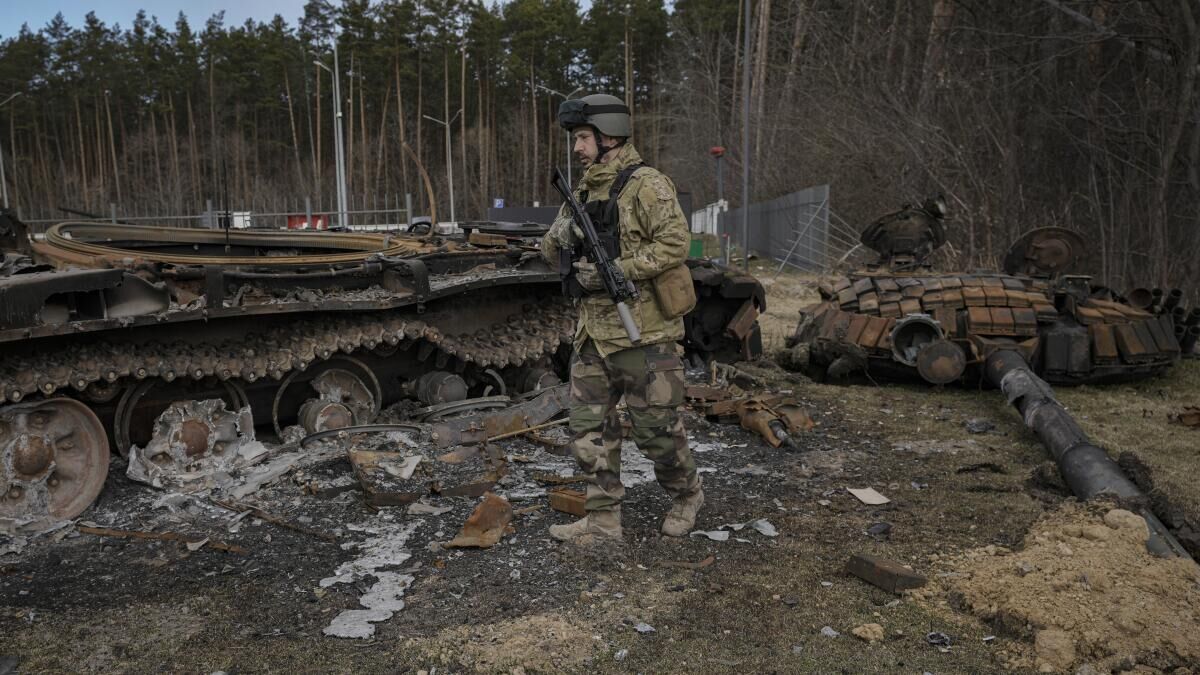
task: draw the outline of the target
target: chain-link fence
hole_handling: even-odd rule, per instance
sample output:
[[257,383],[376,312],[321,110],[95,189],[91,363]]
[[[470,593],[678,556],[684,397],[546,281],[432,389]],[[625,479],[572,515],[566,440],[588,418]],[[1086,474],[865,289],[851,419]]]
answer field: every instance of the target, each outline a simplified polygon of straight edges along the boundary
[[[852,227],[831,208],[829,185],[821,185],[800,190],[768,201],[751,204],[749,211],[749,250],[755,255],[776,260],[779,270],[786,268],[818,273],[833,269],[861,250],[858,240],[857,228]],[[692,213],[692,232],[716,235],[723,245],[739,252],[742,247],[743,208],[725,209],[723,204],[715,203]]]

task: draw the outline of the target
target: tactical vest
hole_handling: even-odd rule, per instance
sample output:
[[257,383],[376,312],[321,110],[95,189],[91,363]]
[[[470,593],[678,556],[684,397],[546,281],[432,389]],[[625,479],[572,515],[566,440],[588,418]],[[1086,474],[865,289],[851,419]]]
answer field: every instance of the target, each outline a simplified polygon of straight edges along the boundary
[[[584,204],[584,209],[592,221],[601,243],[611,260],[615,260],[621,256],[620,239],[620,213],[618,205],[618,198],[626,185],[637,171],[648,166],[643,163],[626,167],[617,173],[610,188],[608,200],[587,201],[589,197],[588,191],[581,192],[581,200]],[[576,280],[573,264],[584,256],[582,244],[578,242],[568,256],[560,256],[560,274],[562,274],[564,293],[570,297],[578,298],[588,294]]]

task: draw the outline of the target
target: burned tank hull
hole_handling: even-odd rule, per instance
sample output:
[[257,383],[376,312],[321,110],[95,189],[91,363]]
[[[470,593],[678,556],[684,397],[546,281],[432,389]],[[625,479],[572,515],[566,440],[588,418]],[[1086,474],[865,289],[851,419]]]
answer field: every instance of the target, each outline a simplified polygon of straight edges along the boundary
[[[561,294],[560,276],[539,258],[535,237],[525,232],[472,232],[459,237],[175,229],[88,222],[60,223],[36,238],[26,237],[18,220],[0,214],[7,248],[0,288],[0,520],[19,522],[77,516],[103,488],[111,450],[123,455],[164,432],[178,452],[158,458],[165,463],[225,452],[230,415],[203,406],[175,407],[166,433],[156,421],[177,402],[221,400],[225,411],[249,411],[249,424],[283,438],[290,426],[307,433],[371,422],[384,406],[407,398],[422,406],[450,405],[468,398],[525,393],[565,379],[575,327],[575,310]],[[728,349],[730,334],[704,342]]]
[[1159,375],[1179,359],[1181,350],[1172,318],[1109,299],[1092,297],[1088,278],[1076,276],[1052,280],[1002,274],[926,274],[854,274],[825,290],[825,301],[812,309],[791,341],[809,345],[810,368],[819,376],[860,368],[874,375],[925,380],[934,384],[978,380],[982,374],[979,365],[996,344],[1011,343],[1026,356],[1036,373],[1055,386],[1117,382]]
[[935,196],[920,206],[907,205],[874,221],[862,234],[861,244],[879,254],[877,262],[819,289],[823,301],[805,312],[790,345],[807,344],[810,370],[817,378],[860,371],[884,376],[918,378],[933,384],[980,380],[984,374],[979,365],[998,347],[1019,351],[1038,375],[1052,384],[1065,385],[1118,382],[1159,375],[1192,348],[1185,338],[1190,319],[1178,303],[1182,293],[1172,293],[1170,302],[1155,303],[1151,292],[1130,293],[1145,300],[1131,303],[1078,271],[1087,245],[1078,234],[1060,227],[1037,228],[1020,237],[1005,255],[1003,272],[935,273],[928,259],[945,241],[945,200]]

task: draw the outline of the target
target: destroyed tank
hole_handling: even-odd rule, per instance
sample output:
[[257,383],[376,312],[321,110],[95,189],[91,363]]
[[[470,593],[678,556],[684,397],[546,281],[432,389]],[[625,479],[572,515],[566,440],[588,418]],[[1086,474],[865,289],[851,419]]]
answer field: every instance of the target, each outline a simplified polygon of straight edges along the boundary
[[806,310],[788,346],[808,345],[808,369],[816,380],[864,372],[873,377],[918,378],[937,385],[980,379],[985,357],[1001,345],[1019,350],[1042,378],[1056,385],[1114,382],[1158,375],[1192,350],[1200,331],[1200,308],[1189,313],[1181,306],[1182,292],[1135,290],[1127,299],[1076,271],[1085,251],[1083,237],[1059,226],[1035,229],[1022,236],[1007,252],[1002,272],[937,273],[932,270],[930,255],[945,243],[945,202],[935,197],[918,206],[909,205],[872,223],[862,234],[860,243],[880,256],[871,264],[819,289],[822,302]]
[[[77,516],[95,500],[105,483],[111,448],[122,455],[165,434],[164,451],[147,459],[184,470],[189,461],[225,452],[247,424],[286,438],[288,428],[307,434],[371,422],[385,405],[407,398],[428,410],[454,412],[472,409],[472,401],[525,393],[557,383],[565,376],[575,325],[574,310],[562,296],[559,276],[542,261],[535,245],[544,228],[475,222],[459,235],[182,229],[83,221],[60,223],[33,237],[10,212],[0,214],[0,524],[19,524]],[[719,268],[697,262],[698,321],[690,321],[688,348],[703,358],[752,350],[762,292],[758,284],[728,283]],[[725,330],[735,316],[737,332]]]
[[1150,500],[1103,448],[1094,445],[1070,413],[1056,399],[1050,384],[1071,385],[1127,381],[1159,375],[1193,351],[1200,331],[1200,310],[1186,311],[1181,305],[1183,292],[1134,289],[1126,298],[1076,271],[1086,246],[1079,234],[1057,226],[1028,231],[1007,251],[1002,272],[934,273],[929,256],[945,243],[945,202],[935,197],[918,206],[906,206],[873,222],[862,234],[860,243],[880,255],[874,263],[820,288],[821,302],[805,310],[788,346],[807,345],[809,374],[819,381],[862,373],[869,377],[922,380],[932,384],[985,383],[1000,389],[1049,452],[1069,489],[1081,500],[1106,495],[1117,499],[1146,519],[1150,534],[1146,547],[1160,556],[1190,556],[1151,509]]

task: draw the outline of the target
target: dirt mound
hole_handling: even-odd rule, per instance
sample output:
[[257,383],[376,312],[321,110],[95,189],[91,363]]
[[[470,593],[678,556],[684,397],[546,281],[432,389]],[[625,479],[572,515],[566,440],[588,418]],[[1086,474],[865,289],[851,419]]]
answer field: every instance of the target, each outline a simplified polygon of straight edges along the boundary
[[1067,504],[1038,521],[1026,537],[1023,550],[1012,552],[992,545],[940,563],[949,569],[938,575],[940,586],[917,592],[919,599],[947,594],[952,604],[992,623],[1000,630],[1034,638],[1032,648],[1001,654],[1009,668],[1036,668],[1042,672],[1072,672],[1084,663],[1099,671],[1123,671],[1139,664],[1166,671],[1185,666],[1192,673],[1200,664],[1200,568],[1191,560],[1155,558],[1143,546],[1148,533],[1145,521],[1131,512],[1094,504]]

